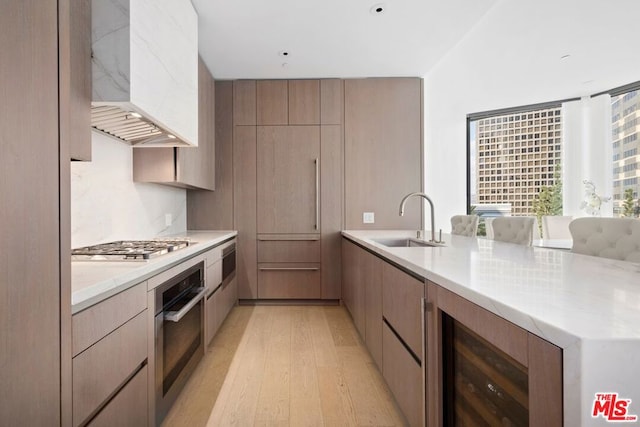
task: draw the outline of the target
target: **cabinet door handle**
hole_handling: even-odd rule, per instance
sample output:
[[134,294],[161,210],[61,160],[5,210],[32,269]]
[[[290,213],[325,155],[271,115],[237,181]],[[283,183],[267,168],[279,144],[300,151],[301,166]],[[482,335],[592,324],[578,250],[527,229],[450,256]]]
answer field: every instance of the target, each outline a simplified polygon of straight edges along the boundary
[[315,197],[316,195],[315,202],[315,227],[314,225],[315,230],[319,230],[320,204],[320,184],[319,179],[320,181],[319,173],[320,175],[319,166],[319,160],[317,157],[314,162],[315,164]]
[[259,270],[262,271],[317,271],[320,269],[316,267],[260,267]]

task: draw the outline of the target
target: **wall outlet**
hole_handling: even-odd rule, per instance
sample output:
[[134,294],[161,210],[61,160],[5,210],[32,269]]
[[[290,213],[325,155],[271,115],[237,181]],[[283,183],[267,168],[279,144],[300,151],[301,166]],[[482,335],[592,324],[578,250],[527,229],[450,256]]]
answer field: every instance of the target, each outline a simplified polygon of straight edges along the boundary
[[172,214],[168,213],[166,213],[165,216],[165,226],[169,227],[170,226],[172,225]]
[[363,215],[363,223],[367,224],[371,224],[375,223],[375,219],[374,212],[364,212]]

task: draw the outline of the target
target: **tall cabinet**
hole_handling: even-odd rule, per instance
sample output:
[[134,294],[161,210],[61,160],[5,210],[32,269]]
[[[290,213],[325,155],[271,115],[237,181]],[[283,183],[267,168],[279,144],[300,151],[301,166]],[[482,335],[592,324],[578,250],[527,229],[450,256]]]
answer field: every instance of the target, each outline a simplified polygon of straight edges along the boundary
[[0,138],[2,149],[0,160],[0,228],[4,243],[0,253],[0,377],[0,416],[2,425],[66,425],[70,420],[70,346],[69,213],[69,140],[59,136],[72,134],[67,127],[68,122],[60,123],[60,110],[66,108],[59,95],[59,62],[69,59],[59,55],[59,33],[66,30],[59,27],[59,2],[48,0],[10,0],[2,2],[0,45],[3,54],[0,64]]
[[343,82],[338,80],[264,80],[262,81],[234,81],[234,209],[235,225],[239,232],[239,298],[247,299],[340,299],[340,246],[339,233],[342,228],[342,100]]

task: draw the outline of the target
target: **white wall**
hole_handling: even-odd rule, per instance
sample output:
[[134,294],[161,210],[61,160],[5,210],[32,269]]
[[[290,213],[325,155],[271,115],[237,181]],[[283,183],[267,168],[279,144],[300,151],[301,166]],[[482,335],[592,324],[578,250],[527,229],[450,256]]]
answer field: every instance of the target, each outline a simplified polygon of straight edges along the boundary
[[[585,96],[640,80],[640,55],[637,55],[637,18],[640,14],[640,2],[636,0],[617,0],[613,2],[602,0],[500,0],[468,33],[425,77],[425,191],[433,198],[436,209],[436,227],[449,231],[449,216],[466,212],[466,115],[471,113]],[[602,166],[593,165],[592,169],[602,170]],[[559,59],[569,53],[569,58]]]
[[[122,239],[143,239],[164,235],[181,233],[186,230],[186,190],[174,188],[156,184],[134,183],[132,177],[132,147],[109,137],[92,132],[92,162],[71,162],[71,202],[72,248]],[[173,223],[169,226],[165,225],[165,214],[171,214]]]

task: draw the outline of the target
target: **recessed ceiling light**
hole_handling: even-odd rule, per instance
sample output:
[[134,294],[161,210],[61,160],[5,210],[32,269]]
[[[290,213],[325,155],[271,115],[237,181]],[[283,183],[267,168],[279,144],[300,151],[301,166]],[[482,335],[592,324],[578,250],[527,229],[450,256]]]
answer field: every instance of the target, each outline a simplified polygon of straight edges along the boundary
[[133,117],[137,118],[141,118],[142,116],[142,115],[136,112],[130,112],[129,114]]
[[290,52],[285,50],[278,52],[278,55],[283,57],[287,57],[290,56]]
[[379,3],[374,5],[370,8],[370,12],[372,15],[376,15],[381,14],[384,12],[385,8],[385,4],[383,3]]
[[173,139],[177,138],[175,136],[171,134],[167,134],[168,138]]

